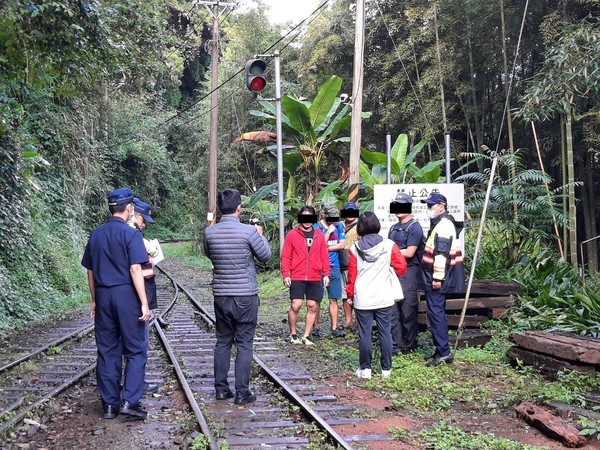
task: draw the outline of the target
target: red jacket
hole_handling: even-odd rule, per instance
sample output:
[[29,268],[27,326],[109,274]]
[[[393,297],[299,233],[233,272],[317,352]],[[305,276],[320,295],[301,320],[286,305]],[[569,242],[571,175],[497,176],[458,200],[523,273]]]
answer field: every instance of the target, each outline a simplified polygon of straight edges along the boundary
[[323,233],[318,229],[314,229],[313,242],[309,252],[305,237],[303,232],[298,225],[289,232],[284,241],[283,248],[281,252],[281,272],[283,278],[290,277],[292,281],[321,281],[322,276],[330,276],[330,268],[329,255],[326,242]]

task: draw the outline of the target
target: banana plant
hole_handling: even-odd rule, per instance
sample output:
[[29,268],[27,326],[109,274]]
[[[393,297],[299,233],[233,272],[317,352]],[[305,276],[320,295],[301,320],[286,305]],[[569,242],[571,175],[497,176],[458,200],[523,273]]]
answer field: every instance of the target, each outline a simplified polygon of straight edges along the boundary
[[[349,142],[349,137],[339,136],[342,132],[347,131],[351,125],[351,107],[347,104],[343,104],[339,98],[339,94],[342,84],[342,78],[333,75],[319,90],[313,101],[285,95],[282,98],[282,131],[285,138],[290,142],[286,151],[285,156],[297,155],[301,158],[291,158],[286,170],[290,176],[288,182],[287,194],[292,194],[291,189],[296,189],[297,182],[295,175],[299,170],[303,179],[306,203],[311,205],[321,188],[320,171],[321,165],[326,158],[335,158],[342,169],[339,182],[343,183],[347,178],[349,173],[348,164],[342,156],[334,150],[341,144]],[[251,114],[262,119],[271,126],[275,126],[276,116],[276,107],[268,101],[260,100],[263,111],[252,110]],[[370,117],[370,113],[363,113],[361,117],[366,118]],[[292,163],[300,162],[294,171]]]
[[[405,134],[400,134],[396,140],[391,150],[391,165],[392,183],[400,183],[404,184],[409,182],[424,183],[435,183],[439,182],[443,160],[431,161],[424,166],[419,168],[414,161],[416,156],[420,153],[426,144],[426,140],[421,140],[408,154],[408,136]],[[372,152],[361,148],[360,175],[367,188],[373,191],[374,185],[386,183],[386,172],[387,158],[385,153],[374,151],[376,152]]]

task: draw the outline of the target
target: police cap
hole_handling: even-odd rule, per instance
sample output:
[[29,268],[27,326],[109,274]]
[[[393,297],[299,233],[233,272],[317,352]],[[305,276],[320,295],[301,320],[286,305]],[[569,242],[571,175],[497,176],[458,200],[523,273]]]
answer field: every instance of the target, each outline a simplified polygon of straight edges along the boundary
[[134,198],[133,193],[130,188],[120,188],[114,190],[108,194],[108,206],[114,206],[132,203]]
[[154,223],[154,221],[150,215],[151,213],[151,206],[148,204],[142,201],[136,197],[134,197],[133,200],[134,206],[134,210],[142,215],[144,219],[147,223]]
[[434,192],[430,194],[430,195],[427,199],[423,200],[421,200],[421,203],[426,203],[426,204],[431,206],[432,205],[439,204],[444,203],[442,204],[447,204],[447,200],[445,196],[439,193]]

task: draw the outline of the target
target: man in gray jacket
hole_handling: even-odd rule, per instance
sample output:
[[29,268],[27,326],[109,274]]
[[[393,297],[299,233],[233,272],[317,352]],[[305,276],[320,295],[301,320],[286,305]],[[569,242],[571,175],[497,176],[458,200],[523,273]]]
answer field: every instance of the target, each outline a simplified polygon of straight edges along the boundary
[[256,401],[256,396],[249,390],[249,383],[253,352],[253,341],[257,324],[259,300],[258,295],[258,286],[254,258],[263,263],[271,258],[271,251],[267,240],[263,235],[262,226],[240,224],[241,200],[240,193],[234,189],[227,189],[218,193],[217,200],[219,209],[223,216],[218,224],[206,228],[204,232],[204,249],[206,256],[211,259],[213,266],[213,284],[214,306],[216,321],[216,342],[214,356],[214,369],[216,400],[232,399],[234,395],[229,386],[227,376],[230,366],[231,350],[234,340],[237,346],[237,353],[235,363],[235,404],[242,405]]

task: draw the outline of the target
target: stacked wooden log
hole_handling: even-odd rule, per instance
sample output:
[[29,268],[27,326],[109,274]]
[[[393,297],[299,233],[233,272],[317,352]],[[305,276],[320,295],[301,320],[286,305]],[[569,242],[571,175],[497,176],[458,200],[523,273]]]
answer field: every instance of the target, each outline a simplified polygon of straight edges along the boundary
[[595,375],[600,371],[600,340],[596,339],[567,334],[542,332],[527,332],[523,333],[513,333],[508,337],[515,345],[506,354],[513,360],[519,360],[528,365],[534,366],[547,375],[554,376],[559,371],[566,369],[579,371]]
[[[487,280],[475,280],[472,285],[463,327],[468,328],[477,328],[483,323],[491,319],[497,319],[506,317],[507,312],[507,308],[516,305],[517,299],[516,295],[520,292],[519,286],[515,283],[505,283]],[[465,301],[466,292],[458,292],[447,295],[446,312],[448,319],[449,328],[457,328],[459,323],[461,314]],[[425,297],[422,293],[419,305],[419,311],[418,320],[421,325],[426,325],[427,321]]]

